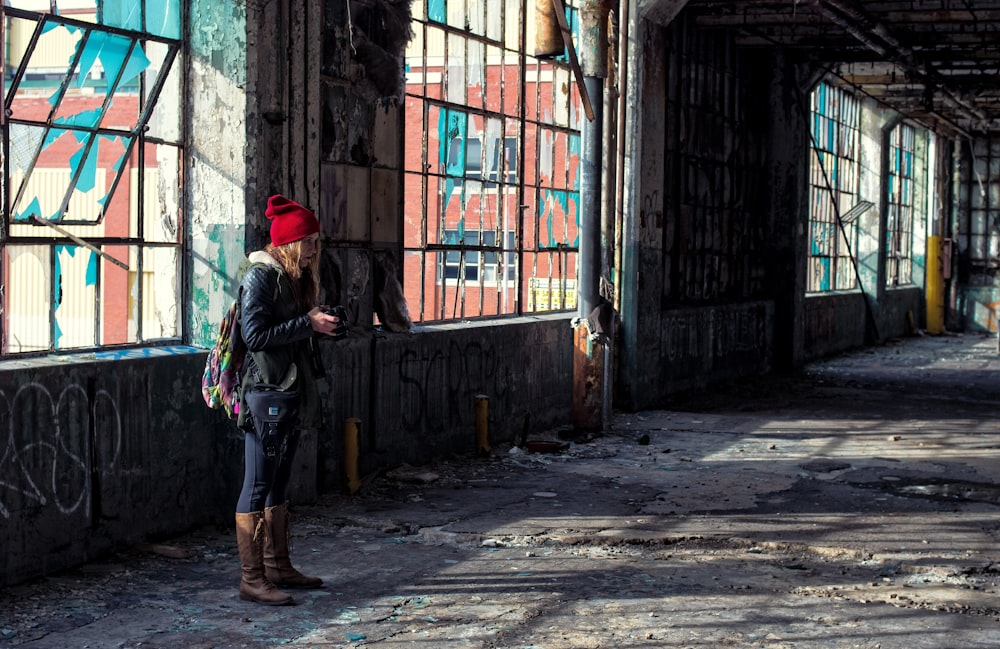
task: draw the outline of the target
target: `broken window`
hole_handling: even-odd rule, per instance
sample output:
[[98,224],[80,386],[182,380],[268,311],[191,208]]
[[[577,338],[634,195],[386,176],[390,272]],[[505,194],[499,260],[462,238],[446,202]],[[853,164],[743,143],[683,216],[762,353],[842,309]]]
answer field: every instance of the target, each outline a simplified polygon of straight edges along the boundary
[[2,186],[3,212],[0,229],[0,354],[11,354],[138,344],[181,337],[181,136],[179,40],[181,32],[180,0],[9,0],[0,9],[5,54],[2,67],[4,98]]
[[[404,290],[414,320],[433,321],[514,314],[575,308],[575,283],[579,217],[581,100],[567,56],[542,59],[533,56],[535,23],[532,4],[511,0],[414,0],[414,34],[406,52]],[[565,8],[566,27],[575,32],[579,12],[571,1]]]
[[807,291],[816,292],[853,289],[858,285],[853,263],[853,251],[857,250],[858,236],[857,219],[863,211],[858,199],[860,106],[856,98],[843,90],[822,82],[813,92],[811,98],[811,126],[809,244]]
[[887,271],[886,280],[888,286],[898,286],[912,283],[913,224],[914,200],[914,152],[915,130],[911,125],[899,124],[890,133],[889,160],[889,175],[887,185],[887,220],[886,245]]

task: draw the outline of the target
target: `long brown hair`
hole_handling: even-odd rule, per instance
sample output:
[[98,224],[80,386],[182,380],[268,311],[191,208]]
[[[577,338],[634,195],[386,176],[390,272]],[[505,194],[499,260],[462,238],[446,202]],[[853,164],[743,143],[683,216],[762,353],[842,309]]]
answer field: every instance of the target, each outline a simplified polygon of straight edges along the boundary
[[314,255],[311,264],[305,270],[300,266],[301,252],[301,239],[296,241],[278,246],[269,243],[265,249],[280,265],[289,278],[297,302],[303,311],[308,311],[318,305],[319,295],[319,286],[317,281],[319,264],[319,254]]

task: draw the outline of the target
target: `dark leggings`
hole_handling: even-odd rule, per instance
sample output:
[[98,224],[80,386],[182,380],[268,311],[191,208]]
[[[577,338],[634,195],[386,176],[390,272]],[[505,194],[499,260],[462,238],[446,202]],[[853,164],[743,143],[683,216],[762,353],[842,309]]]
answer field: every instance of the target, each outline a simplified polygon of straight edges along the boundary
[[236,513],[246,513],[262,511],[266,507],[271,507],[282,504],[285,500],[285,491],[290,479],[292,466],[299,437],[299,430],[295,429],[285,435],[276,457],[267,457],[259,435],[255,432],[245,432],[245,466],[243,487],[236,508]]

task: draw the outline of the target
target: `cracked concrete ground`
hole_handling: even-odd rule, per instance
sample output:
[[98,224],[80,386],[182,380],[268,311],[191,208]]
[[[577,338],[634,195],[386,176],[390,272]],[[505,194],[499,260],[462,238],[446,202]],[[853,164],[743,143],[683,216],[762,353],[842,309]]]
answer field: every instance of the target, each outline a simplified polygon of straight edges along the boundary
[[69,572],[0,590],[0,646],[41,648],[312,647],[579,649],[619,647],[949,649],[1000,646],[1000,429],[995,418],[1000,401],[996,378],[1000,364],[995,337],[969,335],[909,338],[811,365],[799,376],[740,383],[674,404],[675,409],[614,415],[612,431],[554,454],[496,447],[491,459],[454,458],[424,467],[400,467],[376,477],[356,496],[326,496],[316,505],[296,507],[292,556],[300,567],[327,580],[325,589],[295,592],[297,606],[270,608],[243,602],[236,597],[239,570],[232,530],[205,529],[158,545],[140,546]]

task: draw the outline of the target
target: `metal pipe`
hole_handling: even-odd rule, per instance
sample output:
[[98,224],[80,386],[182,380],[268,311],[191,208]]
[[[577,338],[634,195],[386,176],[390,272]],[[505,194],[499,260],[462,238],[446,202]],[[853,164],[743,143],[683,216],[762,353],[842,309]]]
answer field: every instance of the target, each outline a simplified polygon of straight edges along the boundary
[[612,280],[614,287],[614,307],[616,311],[621,312],[622,271],[623,255],[622,251],[625,207],[625,188],[624,184],[626,160],[625,159],[627,97],[629,66],[628,51],[629,47],[630,27],[629,23],[630,17],[629,10],[630,0],[620,0],[619,5],[618,54],[618,105],[616,117],[617,142],[615,216],[615,228],[613,248],[613,267],[616,271]]
[[586,89],[592,98],[597,99],[593,103],[594,119],[584,123],[582,131],[581,164],[579,276],[579,316],[585,319],[600,303],[599,289],[601,266],[601,177],[603,142],[603,78],[590,76],[585,78]]

